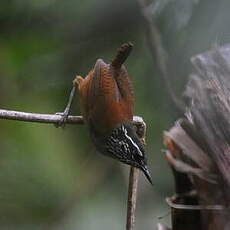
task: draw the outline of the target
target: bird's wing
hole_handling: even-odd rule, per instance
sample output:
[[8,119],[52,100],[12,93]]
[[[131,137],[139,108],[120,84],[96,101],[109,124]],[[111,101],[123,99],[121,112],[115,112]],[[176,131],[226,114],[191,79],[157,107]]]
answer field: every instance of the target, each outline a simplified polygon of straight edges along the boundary
[[99,127],[98,129],[104,133],[108,132],[114,127],[119,124],[123,122],[132,120],[133,116],[133,91],[126,71],[123,67],[118,73],[114,71],[113,67],[103,62],[100,58],[97,62],[92,73],[92,77],[89,88],[87,101],[89,106],[89,119],[92,124]]

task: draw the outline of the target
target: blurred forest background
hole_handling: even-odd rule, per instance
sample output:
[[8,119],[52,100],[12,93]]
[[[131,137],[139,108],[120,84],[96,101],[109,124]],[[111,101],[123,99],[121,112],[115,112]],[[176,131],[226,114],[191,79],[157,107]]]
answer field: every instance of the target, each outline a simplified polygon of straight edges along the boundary
[[[168,58],[167,69],[167,81],[178,97],[182,98],[183,89],[192,70],[190,60],[191,56],[209,49],[216,44],[223,44],[230,41],[230,0],[157,0],[153,1],[133,0],[70,0],[66,1],[56,0],[2,0],[0,10],[0,108],[39,113],[55,113],[64,109],[75,74],[85,76],[99,57],[109,62],[120,45],[128,40],[135,44],[134,49],[126,64],[129,73],[133,81],[136,101],[135,114],[143,117],[147,124],[147,146],[149,165],[155,186],[150,186],[142,174],[140,178],[137,208],[136,229],[155,229],[157,222],[170,223],[169,215],[159,221],[158,216],[164,216],[169,210],[164,200],[166,196],[173,194],[173,178],[162,152],[162,132],[170,127],[181,113],[172,101],[158,65],[159,61],[154,58],[150,49],[149,35],[143,15],[147,16],[154,29],[158,31]],[[88,132],[84,126],[75,126],[67,125],[64,130],[58,129],[51,125],[0,120],[0,147],[0,229],[60,230],[124,229],[126,217],[126,204],[129,167],[96,153],[89,138]],[[79,115],[79,110],[77,96],[71,114]],[[141,2],[149,6],[143,10],[139,7]]]

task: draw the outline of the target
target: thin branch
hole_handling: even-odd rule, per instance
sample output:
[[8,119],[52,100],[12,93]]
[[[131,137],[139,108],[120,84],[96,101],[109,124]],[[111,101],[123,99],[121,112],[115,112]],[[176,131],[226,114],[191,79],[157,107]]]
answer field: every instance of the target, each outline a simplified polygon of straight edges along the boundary
[[[61,115],[53,114],[42,114],[36,113],[22,112],[18,111],[6,110],[0,109],[0,119],[15,120],[29,122],[47,123],[50,124],[57,124],[62,118],[62,116]],[[83,124],[84,122],[82,116],[68,116],[66,123],[69,124]]]
[[[137,193],[139,174],[139,169],[134,167],[130,167],[129,184],[128,192],[127,209],[127,213],[126,230],[133,230],[135,225],[135,213],[136,207]],[[135,116],[134,118],[134,122],[137,128],[137,134],[142,143],[145,144],[146,129],[146,125],[143,119],[140,117]]]
[[[0,109],[0,119],[13,120],[28,122],[33,122],[51,124],[55,124],[59,123],[62,118],[62,116],[61,115],[53,114],[46,114],[34,113],[17,111]],[[66,124],[77,124],[81,125],[84,124],[84,121],[82,116],[73,116],[69,115],[67,119]],[[138,116],[134,116],[133,118],[133,122],[135,126],[137,126],[138,131],[142,133],[141,128],[142,130],[144,125],[145,127],[145,124],[142,118]]]
[[148,9],[148,1],[146,0],[137,0],[139,4],[141,11],[145,24],[146,33],[146,37],[148,44],[149,49],[152,56],[156,62],[159,69],[160,74],[162,77],[166,87],[171,99],[178,109],[184,112],[184,108],[185,108],[183,101],[178,98],[174,92],[173,88],[171,86],[169,78],[169,72],[167,67],[168,65],[168,55],[166,51],[163,46],[162,42],[161,35],[156,25],[147,9]]
[[134,167],[130,167],[129,184],[128,192],[127,209],[127,217],[126,226],[126,230],[133,230],[135,225],[135,213],[136,207],[137,191],[139,175],[139,169],[138,169]]

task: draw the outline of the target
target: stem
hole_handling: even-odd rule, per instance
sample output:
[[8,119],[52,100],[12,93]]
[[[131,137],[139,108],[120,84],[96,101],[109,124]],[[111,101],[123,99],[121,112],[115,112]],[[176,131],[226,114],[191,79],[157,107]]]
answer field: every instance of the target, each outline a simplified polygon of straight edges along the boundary
[[128,193],[127,210],[127,217],[126,226],[126,230],[133,230],[135,225],[135,212],[136,208],[137,192],[138,183],[139,173],[139,169],[138,169],[134,167],[130,167],[129,184]]
[[73,100],[75,95],[76,89],[76,88],[74,85],[73,87],[70,94],[67,105],[63,113],[64,114],[66,115],[66,119],[69,114]]
[[[57,124],[62,118],[62,116],[61,115],[53,114],[44,114],[32,113],[9,110],[6,110],[0,109],[0,119],[16,120],[20,121],[31,122],[46,123],[53,124]],[[66,123],[71,124],[83,124],[84,122],[82,116],[68,116]]]
[[[127,215],[126,226],[126,230],[134,230],[135,222],[135,214],[137,197],[137,193],[139,174],[139,169],[131,166],[130,168],[129,183],[128,191],[127,210]],[[137,134],[142,143],[145,144],[146,129],[146,125],[144,121],[141,117],[137,116],[134,116],[133,120],[134,124],[137,128]]]
[[[62,115],[52,114],[47,114],[33,113],[17,111],[0,109],[0,119],[13,120],[28,122],[46,123],[49,124],[55,124],[59,123],[62,118]],[[84,121],[82,116],[68,116],[66,123],[69,124],[77,124],[81,125],[84,124]],[[138,116],[134,116],[133,118],[133,122],[137,127],[145,125],[145,124],[142,118]]]

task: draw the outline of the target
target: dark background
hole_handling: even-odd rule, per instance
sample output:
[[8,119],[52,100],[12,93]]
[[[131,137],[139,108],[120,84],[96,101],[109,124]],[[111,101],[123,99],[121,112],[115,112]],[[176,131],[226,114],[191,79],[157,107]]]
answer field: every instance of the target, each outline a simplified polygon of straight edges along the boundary
[[[75,74],[85,76],[100,57],[108,63],[120,45],[128,40],[135,44],[134,49],[126,64],[135,88],[135,114],[143,117],[147,124],[147,148],[150,168],[154,183],[152,188],[143,176],[140,177],[137,208],[136,229],[155,229],[157,222],[170,223],[169,215],[160,220],[157,218],[168,213],[169,209],[165,203],[165,197],[173,194],[173,178],[161,150],[163,149],[162,138],[163,131],[169,129],[180,113],[172,101],[155,60],[151,54],[146,37],[145,24],[137,0],[86,0],[82,1],[40,0],[2,0],[0,8],[0,108],[41,113],[55,113],[64,109]],[[126,202],[129,167],[96,153],[90,140],[86,127],[67,125],[65,129],[57,129],[52,125],[38,124],[0,120],[0,225],[1,229],[59,230],[120,229],[124,229],[126,216]],[[156,0],[147,2],[149,6],[146,11],[157,27],[169,59],[168,66],[168,82],[175,93],[180,99],[192,68],[190,61],[191,56],[209,49],[213,46],[227,43],[230,39],[229,15],[230,4],[229,0]],[[72,113],[78,116],[79,112],[78,99],[76,98]]]

